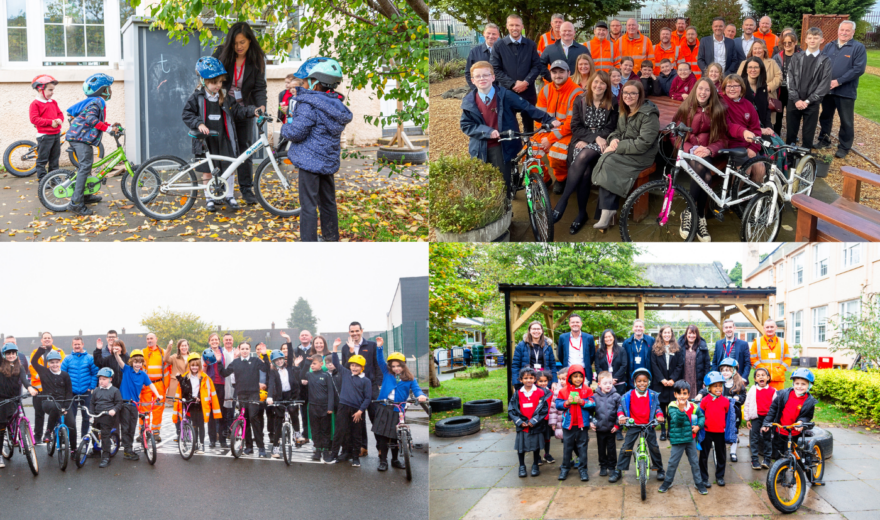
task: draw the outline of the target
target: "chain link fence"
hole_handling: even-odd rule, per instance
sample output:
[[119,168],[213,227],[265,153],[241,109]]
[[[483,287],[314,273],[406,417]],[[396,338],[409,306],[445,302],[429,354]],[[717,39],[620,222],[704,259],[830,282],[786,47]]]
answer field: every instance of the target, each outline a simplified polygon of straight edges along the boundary
[[[398,352],[404,354],[407,360],[407,365],[413,373],[419,383],[426,385],[429,377],[429,357],[427,321],[411,321],[379,334],[383,338],[384,344],[383,351],[385,358],[391,353]],[[380,363],[385,361],[379,359]]]

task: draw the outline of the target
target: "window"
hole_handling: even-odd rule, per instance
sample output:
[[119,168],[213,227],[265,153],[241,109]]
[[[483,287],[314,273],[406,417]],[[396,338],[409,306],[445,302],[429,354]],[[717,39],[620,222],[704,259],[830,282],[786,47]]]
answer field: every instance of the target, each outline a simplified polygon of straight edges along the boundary
[[104,0],[44,0],[45,57],[64,57],[68,58],[89,57],[105,57],[104,10]]
[[751,344],[757,337],[757,333],[750,332],[746,334],[746,336],[747,342]]
[[842,249],[843,256],[842,261],[842,268],[848,268],[860,263],[861,249],[861,243],[844,243]]
[[121,30],[122,28],[130,17],[136,15],[136,10],[130,4],[130,0],[119,0],[120,26],[120,39],[121,41],[120,46],[121,56],[124,57],[124,41],[122,41],[122,35]]
[[801,344],[802,334],[802,327],[803,311],[791,312],[791,317],[793,333],[793,344],[797,345]]
[[[839,318],[842,319],[848,316],[852,316],[857,317],[860,312],[860,307],[861,301],[858,299],[845,302],[839,303]],[[842,329],[846,329],[846,323],[843,323]]]
[[784,320],[785,304],[783,303],[778,303],[777,306],[777,319],[779,320]]
[[826,332],[826,322],[827,306],[812,309],[812,328],[813,332],[812,339],[814,343],[820,343],[825,342]]
[[827,275],[828,273],[828,267],[829,251],[827,242],[813,245],[814,269],[814,279],[818,279]]
[[792,264],[793,282],[794,286],[800,286],[803,282],[803,259],[804,255],[802,253],[792,258]]
[[26,15],[26,6],[27,0],[6,0],[7,26],[8,60],[12,62],[28,61]]

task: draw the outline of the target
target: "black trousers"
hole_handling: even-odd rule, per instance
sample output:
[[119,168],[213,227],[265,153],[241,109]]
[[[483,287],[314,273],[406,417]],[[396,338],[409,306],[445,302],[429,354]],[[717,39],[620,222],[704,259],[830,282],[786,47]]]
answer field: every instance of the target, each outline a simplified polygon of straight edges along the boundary
[[106,415],[95,419],[95,425],[99,428],[101,435],[101,452],[108,457],[111,451],[111,430],[116,427],[117,417],[111,417]]
[[[53,401],[45,400],[43,403],[43,411],[49,415],[47,427],[47,433],[51,433],[54,429],[59,420],[61,414],[55,405]],[[77,434],[75,420],[72,410],[65,415],[64,416],[63,421],[69,430],[69,444],[71,451],[75,451],[77,447]]]
[[327,175],[319,174],[300,169],[298,174],[299,184],[299,193],[301,209],[300,218],[300,237],[303,242],[318,242],[317,230],[318,226],[318,210],[320,209],[322,236],[325,241],[339,241],[338,220],[338,213],[335,196],[335,184],[334,175]]
[[772,429],[765,432],[760,432],[763,425],[764,416],[759,416],[758,419],[751,421],[752,426],[749,433],[749,438],[751,457],[751,461],[755,463],[759,462],[759,456],[770,459],[772,455]]
[[49,172],[56,171],[59,167],[59,162],[61,146],[59,133],[54,135],[42,135],[37,138],[37,152],[36,171],[37,175],[40,180]]
[[310,405],[308,410],[309,428],[314,446],[316,451],[327,451],[331,449],[332,445],[331,439],[333,418],[325,408]]
[[[218,441],[218,437],[222,437],[222,433],[225,428],[225,414],[219,419],[214,418],[213,414],[209,416],[208,427],[208,435],[211,443],[215,443]],[[225,397],[225,384],[215,384],[215,389],[221,408],[221,415],[226,409],[222,407]]]
[[708,461],[710,452],[714,444],[715,464],[715,476],[716,480],[724,478],[726,467],[727,450],[723,432],[710,432],[706,431],[704,440],[703,440],[699,457],[699,465],[702,479],[705,484],[710,483],[708,471]]
[[[771,428],[772,436],[772,457],[774,460],[782,457],[786,453],[789,436],[780,434],[775,430],[775,426]],[[796,436],[791,439],[793,444],[798,440]]]
[[[272,420],[269,429],[270,441],[273,446],[279,446],[281,441],[281,437],[285,413],[283,408],[275,407],[267,411]],[[299,424],[298,409],[292,405],[286,405],[291,418],[291,423],[295,431],[299,431]],[[281,400],[285,401],[292,400],[292,391],[282,392]]]
[[601,215],[601,210],[617,210],[619,207],[619,203],[620,197],[600,186],[598,193],[598,202],[594,218],[599,219]]
[[34,409],[34,435],[37,442],[41,441],[43,437],[44,423],[46,414],[43,410],[43,403],[47,400],[43,396],[38,394],[32,398],[32,402]]
[[71,205],[78,206],[83,204],[85,187],[88,177],[91,173],[94,157],[94,150],[92,146],[86,143],[72,141],[67,144],[75,151],[79,163],[75,185],[74,192],[71,198]]
[[802,142],[802,146],[806,148],[813,148],[815,133],[819,117],[819,103],[810,103],[805,110],[800,110],[796,108],[794,99],[788,99],[787,116],[786,122],[787,126],[786,143],[790,144],[796,142],[798,131],[803,120]]
[[137,409],[132,403],[124,403],[119,415],[119,423],[121,442],[124,451],[128,452],[132,452],[132,447],[134,435],[138,419]]
[[[633,455],[634,447],[638,440],[639,436],[639,430],[633,428],[627,430],[625,436],[624,443],[619,454],[617,466],[617,471],[625,471],[629,469],[629,465]],[[662,459],[655,431],[651,429],[646,436],[646,441],[650,455],[652,468],[661,471],[663,470]]]
[[361,432],[360,423],[366,423],[366,413],[362,414],[358,424],[353,421],[353,416],[359,409],[347,405],[339,404],[335,416],[335,434],[333,439],[331,453],[336,456],[340,451],[344,454],[348,453],[353,456],[358,456],[360,448],[363,443],[361,436]]
[[773,125],[773,130],[778,134],[782,133],[781,132],[782,125],[787,108],[788,98],[788,89],[784,86],[780,86],[778,93],[778,98],[781,102],[783,108],[783,112],[776,114],[776,120]]
[[[380,461],[387,461],[387,457],[389,446],[391,450],[392,460],[397,459],[399,451],[398,442],[397,438],[391,438],[376,434],[379,457]],[[535,462],[536,464],[540,456],[540,450],[535,452],[536,456]]]
[[610,432],[597,431],[596,434],[598,453],[598,460],[600,468],[605,468],[611,470],[615,468],[617,461],[616,438],[616,433]]
[[[194,431],[195,439],[199,444],[204,445],[205,435],[205,423],[201,405],[200,403],[194,403],[190,408],[189,419]],[[211,416],[209,416],[210,421]]]
[[[255,441],[259,450],[265,450],[263,432],[263,418],[261,412],[261,404],[246,403],[247,417],[247,426],[245,434],[245,443],[248,448],[252,448]],[[243,393],[237,396],[240,400],[247,401],[255,401],[259,399],[259,394]]]
[[[662,412],[667,419],[669,416],[667,412],[668,407],[671,402],[660,401],[659,405]],[[668,434],[669,428],[669,422],[670,421],[666,420],[660,424],[660,431]]]
[[503,158],[503,148],[500,144],[499,146],[489,147],[488,150],[488,163],[493,165],[501,171],[507,190],[508,198],[513,198],[515,188],[512,184],[512,162],[505,162]]
[[[254,140],[252,136],[253,126],[253,121],[250,119],[235,121],[236,137],[239,154],[243,152],[253,144]],[[248,157],[237,169],[237,176],[240,190],[242,194],[246,191],[251,191],[253,186],[253,162],[252,157]]]
[[570,429],[563,428],[563,458],[562,467],[567,469],[571,468],[572,452],[576,450],[579,460],[578,469],[587,469],[588,457],[587,453],[589,438],[589,427],[582,427],[578,428],[574,427]]
[[838,149],[848,152],[852,147],[854,136],[854,107],[855,99],[842,97],[829,94],[824,97],[821,104],[822,108],[821,114],[819,118],[820,128],[820,140],[824,137],[826,141],[830,141],[830,134],[832,129],[833,119],[835,111],[838,113],[840,121],[840,127],[838,135],[839,142]]
[[[523,124],[523,133],[533,132],[535,123],[533,118],[527,113],[514,110],[514,116],[518,113],[520,113]],[[530,90],[535,93],[535,87],[533,83],[532,85],[527,86],[526,90],[521,93],[516,93],[511,90],[511,93],[518,95],[532,106],[535,106],[537,101],[537,95],[534,94],[534,99],[528,99],[523,95]]]

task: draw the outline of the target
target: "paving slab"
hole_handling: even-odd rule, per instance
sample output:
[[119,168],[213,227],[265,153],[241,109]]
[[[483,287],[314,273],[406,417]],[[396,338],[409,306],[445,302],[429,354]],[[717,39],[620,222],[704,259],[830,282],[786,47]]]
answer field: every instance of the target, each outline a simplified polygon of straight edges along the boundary
[[605,518],[619,518],[623,507],[623,488],[597,487],[582,486],[580,487],[565,487],[559,489],[544,518],[546,520],[554,520],[584,518],[598,519]]
[[845,514],[850,511],[864,511],[880,509],[880,491],[863,481],[857,480],[844,482],[827,482],[825,486],[814,488],[817,493],[837,510]]
[[437,479],[431,479],[430,486],[431,490],[438,489],[456,489],[479,488],[488,488],[494,486],[511,468],[459,468],[442,477]]
[[[541,472],[539,476],[535,477],[531,477],[531,464],[527,456],[526,467],[529,475],[523,479],[518,476],[518,466],[512,468],[494,485],[497,487],[510,488],[533,487],[557,487],[559,483],[558,478],[558,464],[552,465],[548,469],[547,465],[541,466]],[[569,475],[569,479],[574,478]]]
[[848,471],[845,468],[847,460],[843,460],[837,461],[835,458],[825,463],[825,468],[823,478],[824,482],[843,481],[849,481],[859,479],[854,474]]
[[763,515],[772,513],[763,502],[756,491],[746,484],[736,484],[723,487],[714,486],[710,489],[708,495],[700,495],[695,489],[691,489],[691,494],[701,516],[724,516],[734,512],[740,515]]
[[513,520],[536,519],[542,518],[556,490],[555,488],[496,488],[490,490],[469,512],[464,518],[468,520],[484,520],[490,518],[498,520]]
[[519,466],[517,452],[509,450],[496,452],[490,451],[485,451],[475,456],[463,465],[465,467],[500,467]]
[[880,438],[873,434],[866,433],[840,428],[828,428],[827,430],[832,433],[834,441],[835,449],[838,445],[851,444],[880,444]]
[[867,444],[855,445],[838,443],[836,438],[833,449],[833,454],[830,460],[859,459],[869,458],[880,459],[880,444]]
[[870,458],[861,458],[859,459],[845,459],[834,462],[839,466],[859,479],[867,479],[869,480],[880,479],[880,464],[876,459]]
[[489,491],[486,489],[460,489],[458,490],[433,490],[430,492],[429,509],[429,516],[430,520],[456,520],[460,518],[484,496]]
[[773,515],[769,518],[772,520],[790,520],[794,519],[799,520],[846,520],[846,517],[840,514],[802,514],[800,510],[797,514],[791,515]]
[[685,516],[697,516],[697,510],[689,490],[689,486],[674,486],[665,493],[658,493],[659,486],[649,485],[646,491],[646,501],[641,500],[641,491],[639,486],[628,486],[624,488],[624,504],[623,513],[625,517],[642,518],[651,518]]
[[877,520],[880,516],[880,509],[876,510],[867,511],[849,512],[843,514],[847,520]]
[[435,449],[431,448],[432,453],[463,453],[470,452],[474,453],[483,451],[496,442],[495,440],[475,441],[466,441],[460,440],[440,448]]

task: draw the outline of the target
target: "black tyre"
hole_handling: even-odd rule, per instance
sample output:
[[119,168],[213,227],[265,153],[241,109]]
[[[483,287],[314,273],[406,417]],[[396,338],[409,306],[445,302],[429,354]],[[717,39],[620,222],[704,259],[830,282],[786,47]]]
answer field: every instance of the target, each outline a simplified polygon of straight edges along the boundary
[[482,417],[494,415],[503,411],[504,409],[502,401],[498,399],[484,399],[465,402],[462,409],[464,415],[468,415]]
[[403,463],[405,467],[406,477],[408,481],[412,481],[411,452],[411,445],[409,441],[408,432],[404,429],[398,430],[398,439],[400,452],[403,457]]
[[3,164],[7,172],[18,177],[26,177],[31,175],[35,172],[37,155],[36,143],[26,140],[21,140],[12,143],[5,151],[3,157]]
[[[198,183],[195,173],[187,162],[175,156],[159,156],[150,159],[139,166],[131,183],[133,201],[138,208],[145,216],[158,220],[171,220],[179,218],[191,209],[200,191],[196,187]],[[179,175],[182,170],[184,174]]]
[[[756,164],[764,164],[764,175],[756,184],[761,185],[768,178],[774,162],[765,156],[756,156],[743,163],[739,168],[739,170],[743,176],[750,177],[750,168]],[[731,185],[731,197],[735,200],[753,195],[757,192],[757,188],[753,187],[739,178],[733,177]],[[747,202],[730,207],[731,210],[741,218],[745,210]]]
[[7,429],[7,435],[4,436],[2,447],[2,457],[8,460],[12,458],[13,452],[13,442],[9,435]]
[[59,169],[49,173],[39,182],[38,191],[38,195],[41,203],[49,210],[55,212],[62,212],[67,210],[70,202],[70,197],[73,192],[73,183],[65,189],[59,186],[75,176],[75,172],[63,169]]
[[549,192],[541,176],[534,172],[528,172],[529,180],[526,196],[529,206],[529,217],[534,236],[537,242],[553,242],[554,234],[554,227],[552,219],[552,207],[550,201]]
[[180,454],[184,460],[190,460],[195,451],[195,438],[192,426],[188,423],[181,425],[181,428],[178,440],[178,445]]
[[49,433],[49,442],[47,445],[47,454],[51,457],[53,456],[56,448],[56,439],[54,429]]
[[[661,179],[646,184],[636,189],[626,200],[621,210],[619,227],[621,238],[624,242],[692,242],[696,236],[697,224],[697,207],[687,190],[676,184],[672,185],[674,192],[666,222],[662,226],[659,216],[664,209],[665,199],[668,187],[668,181]],[[690,230],[683,235],[681,231],[681,220],[685,212],[692,214]],[[636,209],[646,204],[648,208],[648,213],[640,222],[636,222],[634,218]]]
[[805,157],[800,160],[794,173],[803,178],[803,180],[795,178],[793,189],[793,194],[802,194],[810,196],[817,176],[817,167],[815,159],[811,156]]
[[292,462],[293,444],[294,444],[291,424],[285,423],[282,428],[281,441],[281,447],[285,463],[289,466]]
[[75,453],[74,460],[75,464],[77,468],[82,468],[86,462],[89,454],[91,442],[90,438],[86,437],[80,443]]
[[156,461],[156,457],[157,455],[155,439],[152,432],[149,428],[145,434],[143,438],[143,446],[145,455],[150,465],[154,465]]
[[815,445],[819,445],[824,460],[830,459],[833,454],[833,435],[825,429],[817,426],[815,426],[810,430],[812,434],[811,437],[808,441],[810,446]]
[[812,475],[811,481],[817,480],[821,481],[824,477],[825,465],[824,455],[821,446],[817,443],[812,445],[811,454],[813,458],[813,464],[811,469]]
[[782,513],[790,514],[796,512],[802,504],[806,491],[806,479],[803,471],[797,463],[792,467],[792,461],[786,457],[776,461],[771,467],[767,475],[766,486],[768,496],[773,506]]
[[59,430],[59,444],[57,456],[59,467],[62,471],[66,470],[70,454],[69,440],[67,430],[63,428]]
[[441,397],[429,399],[429,402],[432,412],[442,412],[460,409],[462,405],[461,399],[457,397]]
[[28,421],[25,419],[20,424],[20,439],[22,448],[22,452],[26,459],[33,475],[37,476],[39,472],[39,464],[36,449],[33,444],[31,436],[31,432]]
[[120,437],[119,432],[116,428],[111,431],[111,449],[110,454],[111,458],[115,456],[118,451],[120,444]]
[[[105,152],[102,142],[97,147],[93,147],[93,162],[96,162],[104,158]],[[67,151],[69,159],[71,163],[75,168],[79,166],[78,158],[72,147],[68,147]]]
[[479,417],[473,416],[458,416],[439,420],[435,425],[435,435],[438,437],[457,437],[469,435],[479,432],[481,427]]
[[[272,165],[271,161],[268,157],[260,163],[254,176],[255,194],[260,205],[267,211],[273,215],[281,217],[291,217],[300,215],[298,187],[298,170],[294,169],[290,172],[282,170],[276,171]],[[285,188],[280,177],[282,175],[288,186]]]
[[781,223],[781,216],[782,206],[777,207],[777,200],[770,191],[758,194],[750,200],[742,216],[740,239],[744,242],[773,242],[778,234]]
[[241,420],[236,420],[233,424],[231,430],[230,448],[234,458],[239,458],[242,454],[244,447],[245,437],[244,426]]
[[639,474],[641,501],[646,500],[646,495],[647,481],[649,476],[648,473],[647,461],[643,460],[638,461]]
[[[143,188],[145,185],[155,187],[151,190],[147,189],[141,189],[139,195],[145,203],[151,202],[159,192],[158,187],[161,183],[159,176],[153,168],[147,167],[139,182],[139,187]],[[129,201],[134,202],[134,186],[134,182],[135,174],[139,168],[132,164],[132,174],[128,175],[127,170],[121,181],[121,188],[124,195]]]

